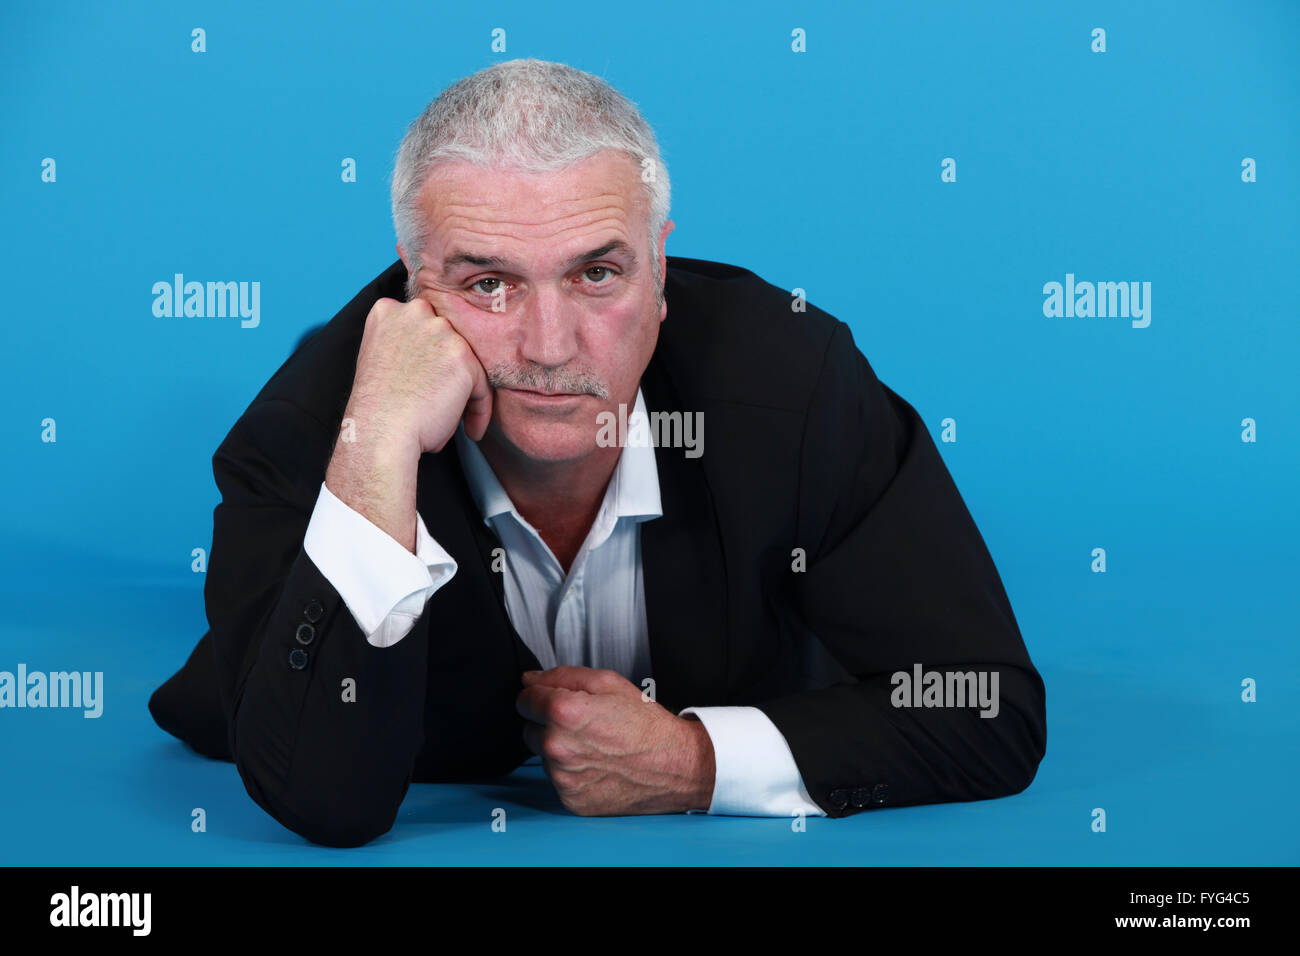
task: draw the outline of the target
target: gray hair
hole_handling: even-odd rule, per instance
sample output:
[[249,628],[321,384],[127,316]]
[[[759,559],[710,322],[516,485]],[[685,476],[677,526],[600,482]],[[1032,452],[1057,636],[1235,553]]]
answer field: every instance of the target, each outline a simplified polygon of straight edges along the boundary
[[633,103],[601,78],[561,63],[532,59],[517,59],[496,64],[455,82],[440,94],[410,126],[397,152],[391,190],[394,228],[410,263],[406,298],[413,293],[425,241],[418,195],[436,163],[455,159],[488,168],[511,168],[529,172],[549,172],[568,167],[606,149],[622,150],[640,165],[649,203],[651,266],[658,303],[663,301],[657,239],[668,217],[671,183],[654,134]]

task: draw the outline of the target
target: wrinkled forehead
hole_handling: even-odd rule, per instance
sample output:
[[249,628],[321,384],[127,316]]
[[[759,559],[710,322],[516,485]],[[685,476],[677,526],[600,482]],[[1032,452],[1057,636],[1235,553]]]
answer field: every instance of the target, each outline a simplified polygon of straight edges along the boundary
[[450,253],[534,261],[539,265],[551,259],[567,261],[578,247],[593,247],[618,240],[640,249],[649,227],[649,202],[638,164],[626,152],[607,150],[571,166],[552,171],[529,172],[507,167],[484,167],[461,161],[445,161],[434,166],[420,193],[420,208],[424,226],[424,264],[442,271],[443,259]]

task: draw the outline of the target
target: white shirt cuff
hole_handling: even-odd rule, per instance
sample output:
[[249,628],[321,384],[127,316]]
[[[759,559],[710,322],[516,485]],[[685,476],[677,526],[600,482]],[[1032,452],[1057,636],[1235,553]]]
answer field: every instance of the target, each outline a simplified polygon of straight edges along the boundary
[[339,594],[372,647],[390,647],[408,634],[429,596],[453,577],[457,570],[456,562],[430,535],[417,511],[416,554],[412,553],[376,525],[336,497],[323,482],[304,539],[305,552]]
[[718,706],[683,709],[678,716],[693,714],[704,724],[712,742],[715,758],[715,785],[708,813],[713,814],[792,817],[798,812],[808,816],[826,816],[825,812],[812,802],[805,788],[787,741],[765,713],[756,707]]

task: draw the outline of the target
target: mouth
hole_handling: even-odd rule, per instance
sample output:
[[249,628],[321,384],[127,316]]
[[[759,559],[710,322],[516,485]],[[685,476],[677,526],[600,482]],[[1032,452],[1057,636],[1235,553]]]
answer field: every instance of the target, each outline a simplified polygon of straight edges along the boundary
[[508,389],[530,404],[545,406],[564,405],[576,401],[585,396],[581,393],[544,392],[522,389]]

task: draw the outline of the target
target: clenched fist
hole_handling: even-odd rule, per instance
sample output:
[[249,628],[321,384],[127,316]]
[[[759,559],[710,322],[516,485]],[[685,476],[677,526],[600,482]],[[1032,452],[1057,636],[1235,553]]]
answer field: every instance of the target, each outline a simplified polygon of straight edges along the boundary
[[362,420],[374,430],[375,441],[414,442],[416,454],[440,451],[464,417],[467,435],[476,441],[482,437],[491,418],[492,394],[485,371],[468,342],[422,297],[405,303],[389,298],[379,298],[372,307],[366,321],[349,406],[360,430]]
[[416,521],[416,471],[421,454],[441,451],[464,419],[466,434],[475,441],[482,438],[492,417],[493,395],[485,370],[468,342],[423,298],[405,302],[380,297],[367,315],[352,390],[344,415],[350,440],[337,442],[324,479],[330,492],[414,553]]
[[516,710],[526,720],[523,737],[530,750],[543,758],[543,764],[565,807],[576,814],[589,816],[670,813],[709,808],[714,786],[715,764],[711,740],[700,721],[676,716],[654,701],[644,697],[641,690],[617,672],[576,666],[561,666],[545,671],[526,672],[523,676],[524,688],[517,699]]

